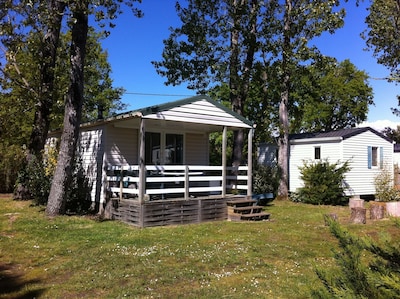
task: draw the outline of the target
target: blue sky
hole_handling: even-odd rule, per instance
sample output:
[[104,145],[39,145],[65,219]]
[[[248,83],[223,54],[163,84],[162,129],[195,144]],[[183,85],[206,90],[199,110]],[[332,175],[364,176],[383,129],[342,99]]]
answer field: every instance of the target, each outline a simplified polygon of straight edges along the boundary
[[[127,92],[123,97],[123,102],[129,105],[129,110],[175,100],[194,95],[194,91],[189,90],[184,86],[173,87],[164,85],[165,79],[157,74],[150,61],[160,60],[163,47],[162,41],[169,36],[169,27],[179,26],[179,21],[175,11],[175,0],[144,0],[140,7],[144,13],[144,17],[140,19],[135,19],[128,10],[118,18],[116,22],[117,26],[111,30],[111,34],[103,43],[103,47],[108,51],[113,73],[114,86],[125,88]],[[367,28],[364,22],[367,13],[366,4],[362,3],[361,7],[356,7],[353,1],[346,4],[347,14],[344,27],[336,31],[335,35],[325,34],[317,41],[319,48],[323,54],[335,57],[340,61],[348,59],[360,69],[365,71],[373,78],[383,78],[388,76],[389,72],[386,68],[377,64],[371,52],[365,51],[365,42],[361,39],[360,33]],[[368,118],[368,124],[379,129],[385,126],[390,126],[394,128],[400,123],[400,118],[393,115],[390,108],[398,106],[396,95],[400,93],[399,86],[382,80],[370,79],[369,83],[373,88],[375,105],[370,107]],[[175,96],[162,96],[156,94],[171,95]]]

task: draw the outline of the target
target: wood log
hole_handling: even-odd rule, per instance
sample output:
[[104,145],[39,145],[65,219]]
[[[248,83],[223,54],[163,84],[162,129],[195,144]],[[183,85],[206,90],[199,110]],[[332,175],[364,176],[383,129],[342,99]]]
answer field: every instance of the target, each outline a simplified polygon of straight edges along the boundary
[[383,205],[377,204],[371,204],[370,209],[370,219],[375,220],[382,219],[384,218],[385,208]]
[[366,224],[366,210],[365,208],[355,207],[356,208],[351,208],[351,214],[350,221],[351,223],[360,224]]

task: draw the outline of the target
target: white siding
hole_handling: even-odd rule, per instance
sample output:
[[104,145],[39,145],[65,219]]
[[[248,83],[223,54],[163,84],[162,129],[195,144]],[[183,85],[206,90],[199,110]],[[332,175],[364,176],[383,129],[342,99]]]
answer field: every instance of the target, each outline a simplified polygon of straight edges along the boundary
[[393,144],[370,131],[367,131],[346,139],[340,142],[313,142],[310,138],[307,143],[292,144],[290,151],[289,182],[290,191],[293,192],[298,188],[302,187],[303,183],[300,177],[299,165],[302,166],[304,160],[313,160],[314,156],[314,146],[321,146],[321,159],[327,159],[332,163],[350,161],[350,166],[351,170],[346,174],[345,183],[349,188],[346,195],[368,195],[375,194],[374,178],[379,174],[381,170],[379,165],[368,170],[368,146],[383,148],[383,159],[385,167],[393,174]]
[[304,161],[314,161],[314,151],[315,147],[320,147],[321,151],[321,160],[328,159],[331,163],[335,163],[338,161],[342,161],[341,146],[342,146],[340,142],[320,142],[313,142],[310,138],[310,142],[306,143],[296,144],[291,144],[290,148],[289,167],[289,188],[291,192],[295,192],[299,188],[303,187],[303,182],[300,177],[301,176],[299,167],[301,167],[304,165]]
[[103,152],[102,148],[103,144],[103,130],[102,126],[92,130],[81,130],[79,139],[78,148],[79,155],[82,160],[82,165],[85,171],[88,178],[91,189],[91,195],[92,201],[99,201],[101,196],[97,191],[101,186],[102,174]]
[[185,148],[186,146],[185,152],[186,160],[185,164],[192,165],[209,165],[209,149],[208,134],[199,134],[187,133],[186,135]]
[[351,160],[350,168],[352,168],[346,176],[346,182],[350,187],[349,195],[360,195],[375,194],[374,178],[381,172],[379,164],[379,152],[378,155],[378,166],[368,169],[368,146],[379,147],[377,148],[383,147],[383,158],[384,166],[393,174],[393,144],[369,131],[366,131],[343,141],[343,155],[345,160]]
[[121,128],[117,128],[110,124],[107,128],[105,148],[105,161],[106,165],[134,165],[138,164],[138,129]]

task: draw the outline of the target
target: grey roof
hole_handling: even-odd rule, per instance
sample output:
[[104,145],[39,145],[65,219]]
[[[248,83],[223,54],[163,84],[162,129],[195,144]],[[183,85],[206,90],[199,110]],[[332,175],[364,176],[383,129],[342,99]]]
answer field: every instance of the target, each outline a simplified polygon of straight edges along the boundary
[[353,128],[343,129],[326,132],[305,133],[297,134],[291,134],[289,138],[291,140],[307,139],[320,138],[333,138],[335,137],[343,139],[343,140],[357,135],[367,131],[369,131],[390,142],[392,142],[392,140],[383,134],[370,127],[360,127],[358,128]]

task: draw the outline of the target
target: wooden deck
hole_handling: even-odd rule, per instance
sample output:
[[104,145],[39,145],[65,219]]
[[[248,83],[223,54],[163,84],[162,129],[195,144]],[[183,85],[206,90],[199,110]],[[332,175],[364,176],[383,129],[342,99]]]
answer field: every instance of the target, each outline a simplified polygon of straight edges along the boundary
[[208,197],[204,198],[195,198],[187,200],[183,199],[148,201],[141,205],[138,200],[122,199],[113,199],[111,215],[112,219],[119,220],[134,226],[143,228],[147,227],[197,223],[212,221],[219,221],[227,219],[227,208],[226,199],[219,197]]

